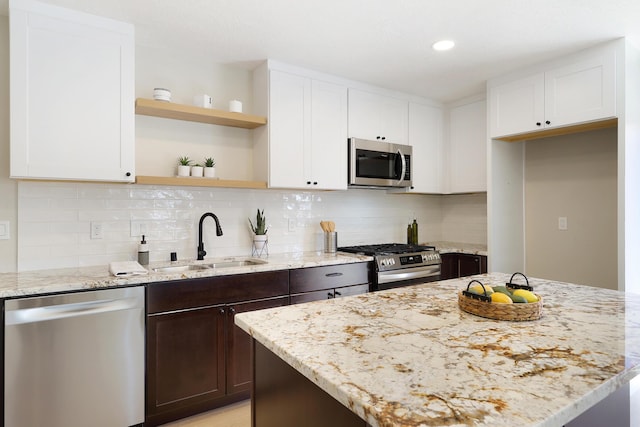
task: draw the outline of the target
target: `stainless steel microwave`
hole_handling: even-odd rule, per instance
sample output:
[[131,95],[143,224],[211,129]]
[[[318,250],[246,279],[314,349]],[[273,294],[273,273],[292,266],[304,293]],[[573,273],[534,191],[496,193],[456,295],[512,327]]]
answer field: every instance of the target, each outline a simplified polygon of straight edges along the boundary
[[411,166],[412,146],[354,138],[349,138],[348,143],[349,157],[349,187],[356,187],[384,188],[391,187],[412,187]]

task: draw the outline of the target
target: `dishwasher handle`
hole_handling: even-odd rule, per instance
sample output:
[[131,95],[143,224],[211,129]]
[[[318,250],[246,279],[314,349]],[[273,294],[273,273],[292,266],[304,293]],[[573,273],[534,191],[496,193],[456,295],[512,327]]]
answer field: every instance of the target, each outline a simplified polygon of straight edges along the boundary
[[138,308],[140,305],[139,299],[133,298],[110,299],[85,302],[62,304],[43,307],[26,308],[5,311],[5,326],[32,323],[40,322],[105,313]]

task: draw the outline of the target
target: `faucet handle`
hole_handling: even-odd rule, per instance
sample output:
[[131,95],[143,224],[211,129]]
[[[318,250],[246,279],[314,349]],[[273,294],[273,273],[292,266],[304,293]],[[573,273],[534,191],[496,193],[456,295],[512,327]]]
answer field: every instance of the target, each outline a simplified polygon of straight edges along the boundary
[[198,250],[198,253],[197,260],[203,260],[207,253],[203,248],[202,250]]

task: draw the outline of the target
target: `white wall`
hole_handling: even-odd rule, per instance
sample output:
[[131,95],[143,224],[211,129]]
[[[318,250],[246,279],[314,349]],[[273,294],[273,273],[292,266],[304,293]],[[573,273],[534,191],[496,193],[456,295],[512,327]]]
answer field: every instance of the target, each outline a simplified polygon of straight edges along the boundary
[[[594,131],[528,141],[525,146],[525,233],[526,272],[532,276],[613,289],[618,289],[617,260],[617,128]],[[568,221],[568,230],[558,230],[558,217],[566,217]]]
[[479,244],[487,244],[487,200],[486,193],[479,193],[477,194],[467,194],[442,196],[442,219],[441,232],[445,240],[453,242],[461,242]]
[[0,221],[10,221],[10,240],[0,240],[0,272],[14,271],[16,267],[17,227],[17,183],[9,178],[9,59],[8,18],[0,15],[0,142]]
[[[136,115],[136,175],[175,176],[178,156],[188,156],[200,165],[207,156],[216,159],[216,175],[224,179],[253,180],[252,138],[250,130],[160,118]],[[250,72],[242,69],[217,64],[207,58],[190,56],[184,53],[137,45],[136,50],[136,98],[152,98],[153,88],[158,87],[170,89],[172,93],[172,102],[191,105],[195,94],[207,94],[213,97],[213,108],[227,110],[231,99],[242,100],[244,113],[252,113],[252,77]]]

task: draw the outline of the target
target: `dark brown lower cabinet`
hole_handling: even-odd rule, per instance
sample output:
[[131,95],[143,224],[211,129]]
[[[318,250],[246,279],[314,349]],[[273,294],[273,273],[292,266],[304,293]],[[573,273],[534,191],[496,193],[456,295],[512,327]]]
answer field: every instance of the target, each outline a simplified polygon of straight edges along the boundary
[[147,347],[146,426],[154,426],[249,398],[251,385],[251,337],[234,324],[235,313],[289,304],[287,270],[281,271],[155,283],[147,286]]
[[441,269],[441,279],[444,280],[454,278],[464,277],[476,274],[487,273],[487,257],[482,255],[477,255],[458,253],[445,253],[440,255],[442,260]]
[[368,424],[331,396],[261,344],[254,340],[254,376],[252,402],[252,426],[263,427],[286,427],[290,426],[319,427],[367,427]]
[[227,351],[226,364],[226,389],[228,394],[244,393],[245,395],[250,392],[252,378],[251,371],[251,337],[239,327],[235,325],[234,316],[239,313],[268,308],[287,305],[289,301],[287,297],[281,297],[273,299],[263,300],[235,304],[228,306],[227,313],[228,326],[226,332],[226,347]]
[[362,294],[369,292],[371,269],[371,263],[357,263],[306,268],[290,270],[290,280],[291,304]]

